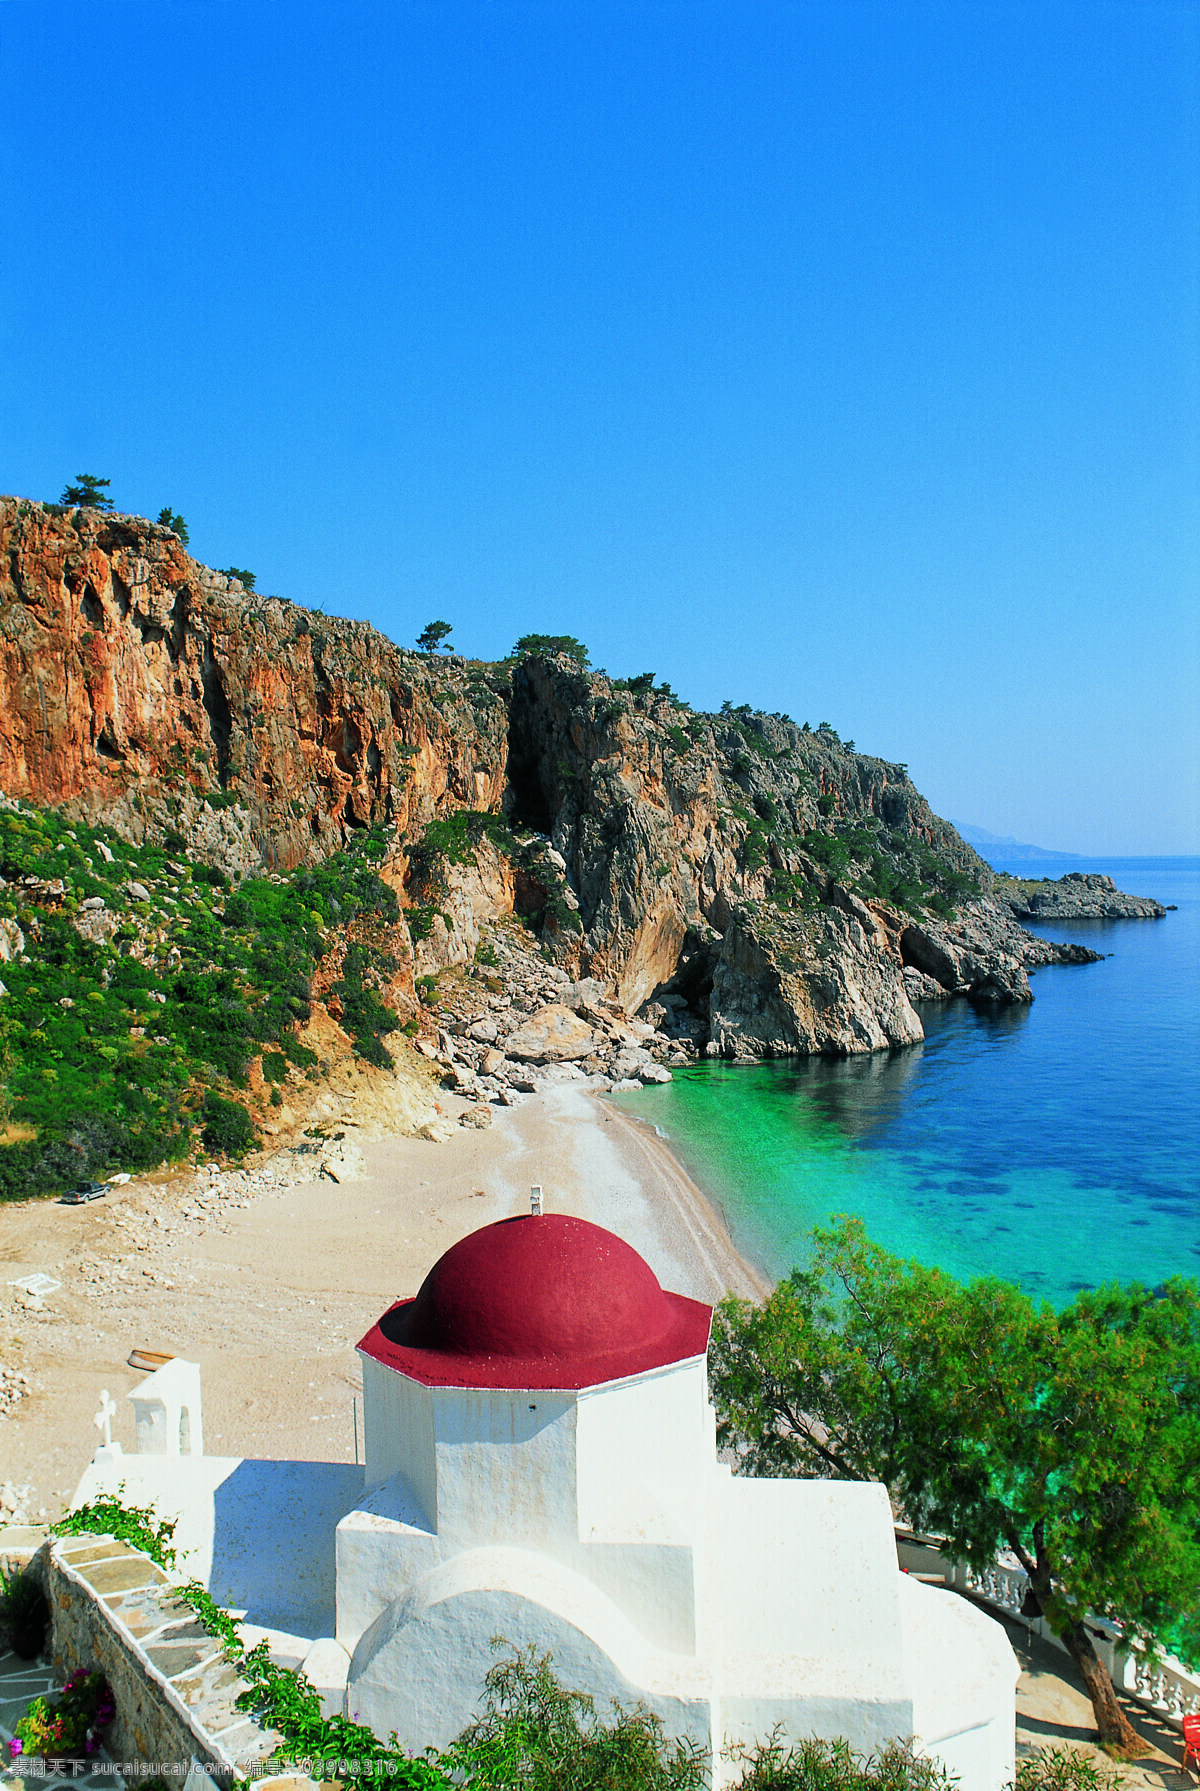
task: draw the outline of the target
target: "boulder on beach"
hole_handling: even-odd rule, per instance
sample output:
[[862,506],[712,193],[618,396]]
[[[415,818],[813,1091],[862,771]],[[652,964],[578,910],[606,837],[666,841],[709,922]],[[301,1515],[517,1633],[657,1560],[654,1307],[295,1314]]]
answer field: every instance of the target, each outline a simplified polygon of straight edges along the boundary
[[505,1050],[508,1057],[528,1062],[561,1062],[582,1059],[590,1055],[596,1046],[592,1029],[572,1011],[564,1006],[553,1004],[542,1009],[505,1039]]

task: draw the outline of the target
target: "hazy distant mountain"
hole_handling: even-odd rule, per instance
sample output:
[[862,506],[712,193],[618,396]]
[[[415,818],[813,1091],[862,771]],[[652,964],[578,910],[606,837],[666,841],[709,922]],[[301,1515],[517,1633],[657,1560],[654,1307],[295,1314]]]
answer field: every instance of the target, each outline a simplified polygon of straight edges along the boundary
[[976,849],[987,860],[991,854],[1011,859],[1042,860],[1079,860],[1081,855],[1047,849],[1006,836],[998,836],[986,829],[974,824],[951,821],[961,837]]

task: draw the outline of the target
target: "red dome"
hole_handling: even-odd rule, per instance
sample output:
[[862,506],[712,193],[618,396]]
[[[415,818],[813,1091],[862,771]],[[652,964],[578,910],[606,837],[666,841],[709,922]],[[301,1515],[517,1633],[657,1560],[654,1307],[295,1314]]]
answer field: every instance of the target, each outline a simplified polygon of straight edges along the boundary
[[399,1302],[381,1320],[359,1347],[375,1359],[427,1384],[541,1389],[580,1388],[702,1354],[707,1347],[711,1308],[663,1291],[645,1260],[616,1234],[565,1214],[528,1215],[487,1226],[459,1241],[434,1265],[414,1300]]

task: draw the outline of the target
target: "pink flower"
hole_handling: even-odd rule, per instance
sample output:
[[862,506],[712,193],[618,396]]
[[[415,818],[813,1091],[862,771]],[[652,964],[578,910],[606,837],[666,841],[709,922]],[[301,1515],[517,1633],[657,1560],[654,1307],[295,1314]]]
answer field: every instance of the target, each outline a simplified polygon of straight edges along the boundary
[[13,1737],[9,1743],[9,1748],[10,1756],[15,1758],[23,1753],[23,1744],[19,1738]]

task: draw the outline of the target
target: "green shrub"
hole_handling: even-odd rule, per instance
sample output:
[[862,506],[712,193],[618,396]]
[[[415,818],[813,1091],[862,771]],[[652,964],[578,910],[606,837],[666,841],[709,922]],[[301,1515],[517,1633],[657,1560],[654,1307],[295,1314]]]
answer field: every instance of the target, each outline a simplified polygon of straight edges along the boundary
[[22,1632],[36,1642],[38,1635],[43,1636],[50,1620],[50,1612],[44,1593],[33,1571],[29,1569],[14,1569],[7,1573],[0,1572],[0,1630],[11,1636]]
[[1036,1749],[1018,1761],[1014,1782],[1014,1791],[1117,1791],[1123,1781],[1121,1775],[1082,1749],[1063,1746]]
[[85,1076],[64,1068],[63,1073],[24,1068],[18,1078],[25,1098],[14,1105],[18,1118],[24,1118],[32,1109],[57,1111],[57,1118],[42,1121],[36,1137],[0,1146],[0,1201],[60,1192],[82,1180],[98,1179],[122,1167],[133,1171],[154,1168],[165,1158],[173,1161],[185,1155],[191,1136],[183,1124],[175,1088],[128,1090],[125,1114],[119,1115],[94,1111],[112,1087],[111,1066],[103,1064],[104,1074],[93,1074],[93,1089],[79,1088]]
[[851,868],[851,854],[846,842],[838,836],[810,830],[803,837],[801,843],[804,851],[832,876],[840,881],[846,878]]
[[552,1671],[551,1658],[530,1647],[497,1662],[485,1677],[485,1712],[461,1734],[441,1758],[440,1765],[468,1787],[522,1787],[524,1791],[700,1791],[709,1781],[706,1752],[693,1743],[665,1738],[661,1719],[643,1706],[630,1710],[614,1704],[608,1722],[598,1716],[592,1696],[563,1687]]
[[363,980],[370,966],[370,956],[362,945],[354,945],[345,954],[341,979],[333,985],[333,992],[341,1002],[343,1027],[352,1037],[355,1053],[381,1068],[392,1068],[392,1060],[382,1043],[382,1036],[399,1029],[399,1016],[381,1001],[376,991]]
[[[909,1745],[894,1740],[874,1754],[860,1755],[843,1739],[828,1741],[810,1737],[786,1748],[778,1739],[742,1751],[739,1757],[747,1763],[737,1791],[949,1791],[957,1782],[939,1763],[916,1754]],[[1036,1791],[1032,1785],[1021,1791]]]
[[207,1150],[214,1154],[237,1157],[256,1147],[259,1140],[245,1107],[210,1090],[204,1097],[202,1140]]
[[432,934],[434,921],[439,912],[433,904],[415,904],[406,910],[405,917],[413,944],[427,940]]
[[509,825],[502,816],[485,811],[458,810],[444,816],[433,819],[426,826],[419,841],[409,851],[410,870],[420,881],[432,875],[439,859],[455,865],[475,865],[479,846],[486,836],[498,852],[512,857],[519,850]]
[[540,915],[540,925],[544,932],[562,932],[582,934],[583,924],[579,912],[566,901],[560,890],[552,888]]
[[766,863],[769,849],[769,837],[761,820],[755,819],[749,824],[742,847],[741,858],[743,870],[753,870]]
[[518,657],[548,654],[564,655],[573,660],[584,670],[591,664],[588,649],[574,637],[565,635],[534,634],[523,635],[517,642],[513,650],[513,657]]

